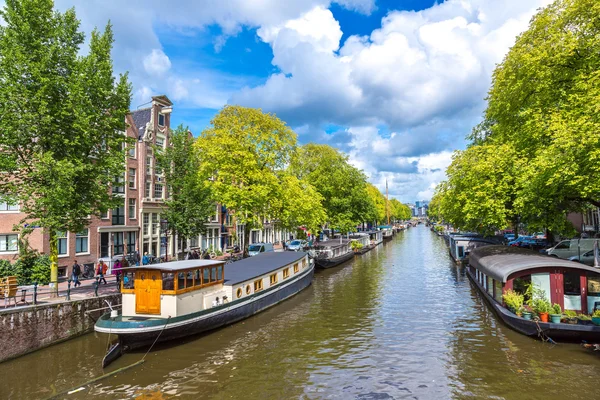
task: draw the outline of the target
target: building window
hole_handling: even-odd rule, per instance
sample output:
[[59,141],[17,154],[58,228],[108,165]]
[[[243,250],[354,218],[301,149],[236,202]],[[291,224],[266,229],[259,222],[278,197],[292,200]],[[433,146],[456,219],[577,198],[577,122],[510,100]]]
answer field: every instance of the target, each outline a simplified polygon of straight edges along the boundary
[[76,253],[88,253],[89,231],[88,229],[84,229],[83,231],[76,233],[76,250],[75,248]]
[[129,215],[129,219],[136,219],[136,199],[131,199],[131,198],[127,201],[129,201],[128,206],[129,204],[129,211],[128,209]]
[[10,201],[4,199],[0,199],[0,211],[18,211],[19,207],[18,203]]
[[157,213],[152,213],[152,225],[151,232],[156,235],[160,235],[160,231],[159,216]]
[[146,198],[150,198],[151,185],[151,181],[150,183],[149,181],[145,183],[145,196]]
[[261,279],[259,280],[254,281],[254,292],[255,292],[259,291],[263,289],[263,280]]
[[165,126],[165,115],[159,113],[158,116],[158,125],[162,127]]
[[161,184],[155,184],[154,187],[154,198],[160,199],[163,195],[163,185]]
[[135,144],[130,147],[129,146],[128,152],[128,156],[131,158],[135,158],[136,156],[136,150],[135,146],[136,146]]
[[152,174],[152,156],[147,156],[146,159],[146,174],[147,176],[151,176]]
[[16,252],[18,249],[18,235],[16,234],[9,234],[5,235],[0,235],[0,253],[5,252]]
[[131,254],[135,253],[136,243],[136,232],[128,232],[127,239],[127,254]]
[[112,225],[124,225],[125,223],[125,209],[124,205],[121,206],[113,209],[112,212]]
[[159,150],[162,149],[164,149],[164,145],[165,139],[163,137],[159,136],[156,137],[156,143],[155,141],[156,146]]
[[135,189],[136,187],[136,169],[134,168],[129,168],[128,185],[130,190],[131,189]]
[[287,268],[283,270],[283,279],[287,279],[289,277],[290,273],[290,270],[291,269]]
[[64,255],[68,254],[68,247],[67,232],[65,231],[59,231],[56,233],[57,239],[58,255]]
[[116,255],[120,255],[124,254],[124,233],[122,232],[115,232],[113,235],[113,254]]
[[113,193],[122,194],[125,192],[124,181],[125,183],[124,176],[116,176],[115,179],[113,186],[113,190],[112,188]]
[[150,218],[148,213],[143,213],[143,235],[148,235],[149,233],[149,226]]

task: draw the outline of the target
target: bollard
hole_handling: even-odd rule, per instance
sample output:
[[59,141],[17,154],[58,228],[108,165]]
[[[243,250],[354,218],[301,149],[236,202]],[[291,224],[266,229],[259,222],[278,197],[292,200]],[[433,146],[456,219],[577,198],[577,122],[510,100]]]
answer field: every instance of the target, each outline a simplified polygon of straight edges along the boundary
[[99,281],[99,277],[96,277],[95,284],[95,297],[98,297]]
[[68,285],[66,299],[68,302],[70,299],[70,294],[71,286],[71,282],[72,282],[70,278],[68,281]]
[[34,282],[34,289],[33,300],[33,304],[36,305],[37,303],[37,289],[38,283],[36,282]]

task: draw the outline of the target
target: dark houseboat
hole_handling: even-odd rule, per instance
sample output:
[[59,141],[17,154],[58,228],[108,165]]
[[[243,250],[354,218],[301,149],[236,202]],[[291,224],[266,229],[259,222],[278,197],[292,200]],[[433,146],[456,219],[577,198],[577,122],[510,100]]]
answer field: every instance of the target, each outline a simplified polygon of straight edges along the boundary
[[461,262],[467,259],[471,251],[479,247],[495,245],[499,242],[472,235],[449,235],[449,251],[451,256],[455,262]]
[[314,265],[305,252],[265,252],[253,257],[225,265],[223,261],[203,260],[186,260],[126,268],[122,282],[122,311],[105,314],[96,322],[95,331],[118,335],[118,343],[110,350],[105,359],[105,364],[120,356],[123,351],[150,345],[156,340],[161,342],[207,331],[247,318],[292,296],[310,285],[314,274]]
[[534,288],[543,290],[547,300],[554,304],[559,304],[563,310],[571,310],[583,314],[591,314],[596,302],[600,302],[600,270],[579,263],[542,255],[533,251],[521,248],[502,246],[488,246],[475,249],[470,255],[467,274],[496,314],[511,328],[527,336],[537,337],[542,334],[554,340],[600,342],[600,326],[563,323],[538,322],[520,317],[506,308],[503,304],[502,295],[509,289],[524,293],[526,286],[531,283]]
[[331,239],[331,240],[320,242],[314,247],[314,260],[317,267],[324,268],[329,268],[334,267],[352,258],[354,253],[351,247],[351,241],[348,239]]
[[381,226],[378,228],[382,231],[383,237],[383,241],[389,241],[393,238],[394,234],[393,228],[390,226]]

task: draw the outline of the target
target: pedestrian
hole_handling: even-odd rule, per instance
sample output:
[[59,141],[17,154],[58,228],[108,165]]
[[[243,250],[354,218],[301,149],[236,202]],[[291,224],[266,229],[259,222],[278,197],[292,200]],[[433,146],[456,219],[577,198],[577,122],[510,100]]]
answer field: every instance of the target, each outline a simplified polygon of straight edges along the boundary
[[118,259],[114,262],[112,270],[112,274],[116,276],[116,280],[118,286],[120,282],[120,277],[122,265],[121,261]]
[[72,280],[74,283],[74,287],[81,286],[81,282],[79,280],[79,276],[81,275],[82,271],[81,267],[77,262],[77,260],[74,260],[74,263],[72,269]]
[[99,284],[102,280],[106,286],[107,282],[104,276],[106,272],[108,267],[107,266],[103,261],[101,258],[97,267],[96,273]]
[[136,250],[134,257],[135,257],[135,265],[138,266],[140,265],[140,255],[139,250]]
[[148,254],[148,252],[144,252],[144,255],[142,259],[142,265],[148,265],[150,262],[150,258]]

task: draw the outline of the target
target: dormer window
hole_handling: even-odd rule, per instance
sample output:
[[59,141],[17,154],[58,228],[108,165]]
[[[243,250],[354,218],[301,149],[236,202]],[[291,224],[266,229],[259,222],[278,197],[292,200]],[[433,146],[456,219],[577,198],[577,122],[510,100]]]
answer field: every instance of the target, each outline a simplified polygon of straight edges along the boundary
[[165,125],[165,115],[160,113],[158,115],[158,125],[162,127],[166,126]]

